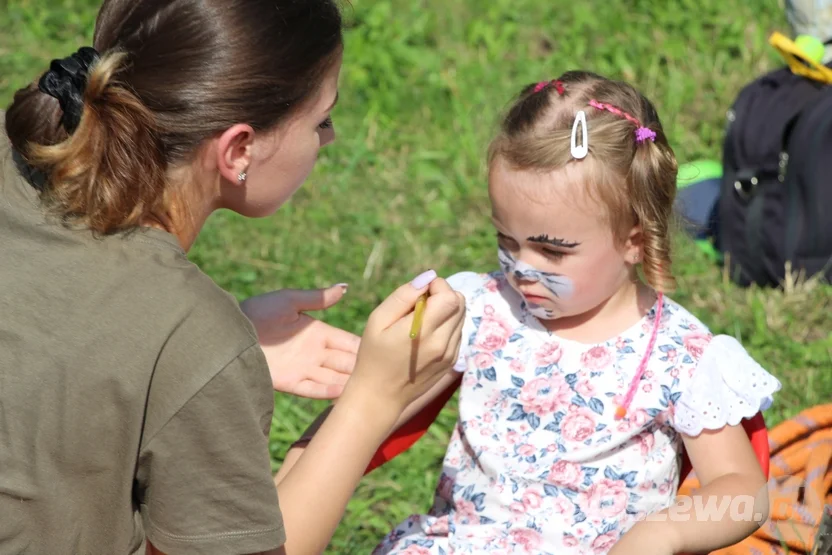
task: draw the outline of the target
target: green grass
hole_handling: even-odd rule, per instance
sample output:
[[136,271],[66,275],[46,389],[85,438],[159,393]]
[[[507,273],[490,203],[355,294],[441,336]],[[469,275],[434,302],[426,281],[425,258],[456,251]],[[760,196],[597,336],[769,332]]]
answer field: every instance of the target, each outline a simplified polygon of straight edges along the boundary
[[[339,140],[325,151],[309,183],[273,217],[251,222],[225,212],[212,217],[192,253],[192,260],[239,298],[279,287],[315,287],[349,281],[350,295],[323,316],[329,322],[359,334],[370,311],[390,290],[426,268],[435,268],[445,276],[463,269],[495,269],[495,245],[489,223],[483,162],[485,146],[510,98],[525,83],[551,78],[570,68],[585,68],[632,81],[655,101],[681,163],[703,157],[719,159],[725,111],[742,85],[780,62],[766,41],[773,29],[790,34],[777,0],[633,0],[582,2],[551,0],[356,0],[345,10],[350,22],[339,106],[334,115]],[[832,288],[811,282],[782,291],[734,288],[692,243],[679,237],[675,260],[681,288],[675,296],[717,332],[738,336],[754,356],[783,381],[784,387],[768,417],[770,426],[832,396],[832,338],[830,320]],[[330,553],[368,553],[385,532],[410,513],[428,509],[454,413],[451,404],[425,438],[411,452],[364,479],[332,544]],[[65,56],[89,41],[97,0],[6,0],[0,16],[0,105],[7,106],[14,90],[42,72],[52,57]],[[324,404],[278,395],[271,444],[277,466],[288,443],[301,432]]]

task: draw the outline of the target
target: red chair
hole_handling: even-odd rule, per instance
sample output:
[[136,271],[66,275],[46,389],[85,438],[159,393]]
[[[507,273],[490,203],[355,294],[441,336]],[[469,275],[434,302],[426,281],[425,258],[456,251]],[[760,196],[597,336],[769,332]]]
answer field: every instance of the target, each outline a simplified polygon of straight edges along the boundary
[[[377,451],[366,470],[365,475],[388,462],[414,445],[426,432],[446,404],[458,389],[461,379],[458,380],[384,441]],[[757,413],[753,418],[743,420],[742,424],[748,435],[766,479],[769,478],[770,451],[766,426],[762,413]],[[691,470],[691,465],[686,453],[683,459],[680,477],[680,485],[687,477]]]

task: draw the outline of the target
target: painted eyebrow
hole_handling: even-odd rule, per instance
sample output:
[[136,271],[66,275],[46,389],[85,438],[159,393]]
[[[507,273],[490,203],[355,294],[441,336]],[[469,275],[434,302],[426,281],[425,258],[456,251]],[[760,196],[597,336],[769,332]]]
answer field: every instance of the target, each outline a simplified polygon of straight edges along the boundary
[[575,248],[581,244],[578,242],[571,242],[564,239],[558,238],[550,238],[547,234],[537,235],[539,236],[528,237],[527,240],[531,242],[542,243],[564,248]]

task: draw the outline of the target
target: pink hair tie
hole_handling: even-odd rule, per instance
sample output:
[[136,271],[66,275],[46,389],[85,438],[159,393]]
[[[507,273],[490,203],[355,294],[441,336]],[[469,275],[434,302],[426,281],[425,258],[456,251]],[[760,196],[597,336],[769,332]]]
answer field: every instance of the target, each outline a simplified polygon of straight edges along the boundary
[[550,81],[544,81],[537,83],[533,91],[535,94],[538,93],[546,88],[551,85],[554,85],[558,94],[562,96],[565,91],[563,83],[559,80],[554,80]]
[[656,136],[656,132],[646,127],[643,126],[636,129],[636,142],[641,143],[648,139],[655,142]]

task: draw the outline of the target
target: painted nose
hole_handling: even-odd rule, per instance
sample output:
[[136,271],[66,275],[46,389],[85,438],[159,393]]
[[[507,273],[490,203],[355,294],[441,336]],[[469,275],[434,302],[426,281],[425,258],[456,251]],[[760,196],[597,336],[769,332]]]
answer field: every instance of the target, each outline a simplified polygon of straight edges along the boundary
[[513,273],[516,280],[521,280],[535,282],[539,281],[539,278],[537,272],[530,271],[526,270],[515,270]]

